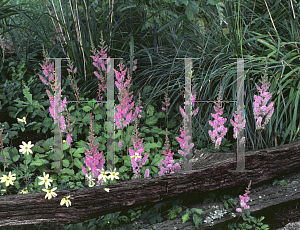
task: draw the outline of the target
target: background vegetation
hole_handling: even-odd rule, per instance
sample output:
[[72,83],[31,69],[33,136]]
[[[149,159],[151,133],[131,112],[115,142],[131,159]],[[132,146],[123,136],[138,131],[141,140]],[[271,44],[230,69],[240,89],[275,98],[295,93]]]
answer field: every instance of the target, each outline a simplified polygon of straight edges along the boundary
[[[193,57],[193,71],[192,83],[195,88],[196,100],[215,100],[222,85],[222,99],[227,100],[236,100],[236,67],[235,58],[245,58],[245,85],[246,151],[272,147],[300,140],[299,129],[299,98],[300,94],[299,73],[299,20],[300,2],[293,0],[289,1],[279,0],[234,0],[230,1],[208,0],[199,1],[181,0],[169,0],[131,1],[117,0],[113,2],[93,0],[23,1],[7,1],[0,4],[0,24],[2,37],[13,42],[13,46],[8,49],[1,49],[0,62],[1,75],[0,80],[0,121],[8,137],[3,143],[6,152],[12,155],[17,154],[23,136],[17,118],[26,117],[27,121],[24,132],[34,144],[42,140],[48,140],[43,153],[48,151],[53,142],[53,120],[49,113],[50,102],[46,93],[47,87],[40,81],[39,74],[42,75],[43,47],[48,51],[50,57],[69,57],[77,68],[75,80],[79,89],[81,100],[97,99],[98,80],[93,73],[95,69],[90,58],[93,45],[96,49],[101,42],[101,30],[110,57],[122,57],[125,65],[129,68],[132,81],[133,100],[137,105],[139,92],[144,109],[139,124],[142,135],[148,141],[157,145],[148,146],[145,151],[152,153],[146,164],[154,176],[158,169],[158,163],[163,156],[162,150],[167,126],[171,147],[177,162],[180,158],[178,151],[180,147],[175,137],[180,135],[183,120],[178,106],[183,106],[185,73],[183,60],[175,58]],[[255,83],[259,84],[264,71],[266,57],[268,57],[268,78],[271,85],[269,89],[275,106],[273,115],[258,141],[253,113],[254,94],[258,94]],[[83,164],[84,151],[77,150],[86,146],[89,129],[89,112],[82,110],[83,106],[77,104],[71,113],[72,121],[75,120],[73,136],[74,150],[81,154],[74,169],[74,178],[83,178],[80,164]],[[195,103],[194,108],[200,107],[200,111],[193,119],[193,141],[195,148],[213,152],[214,146],[207,132],[211,129],[207,121],[212,118],[210,114],[214,112],[212,103]],[[228,125],[236,109],[234,103],[227,103],[225,107],[223,117],[228,118],[225,126],[229,128],[220,148],[222,152],[234,152],[236,140],[232,138],[234,128]],[[66,96],[68,101],[75,101],[76,97],[68,79],[67,62],[62,60],[62,98]],[[105,118],[102,123],[94,122],[96,135],[100,144],[99,151],[105,150]],[[125,170],[124,179],[132,175],[128,155],[120,157],[128,164],[123,165],[120,160],[116,167]],[[170,98],[169,116],[160,113],[165,92]],[[36,175],[44,169],[45,165],[34,168]],[[31,102],[23,92],[28,88],[32,98]],[[133,62],[137,58],[137,69],[133,73]],[[24,187],[25,181],[19,183],[18,190]],[[94,113],[106,115],[104,109]],[[129,129],[131,134],[134,127],[133,123]],[[33,133],[40,134],[40,138],[34,137]],[[13,161],[16,165],[22,158]],[[131,140],[129,147],[134,145]]]

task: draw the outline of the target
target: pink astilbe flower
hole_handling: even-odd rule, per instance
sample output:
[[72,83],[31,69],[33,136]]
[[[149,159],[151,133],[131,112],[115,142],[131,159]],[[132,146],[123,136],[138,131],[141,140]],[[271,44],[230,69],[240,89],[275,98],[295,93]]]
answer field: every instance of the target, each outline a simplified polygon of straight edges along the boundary
[[[135,151],[133,149],[129,148],[130,158],[131,156],[131,162],[133,169],[134,175],[135,173],[135,178],[139,178],[140,176],[140,172],[142,167],[146,162],[149,154],[147,152],[145,155],[142,161],[141,160],[141,153],[143,153],[145,149],[142,144],[144,138],[141,139],[137,138],[141,135],[139,133],[138,135],[137,119],[135,119],[135,132],[133,132],[134,138],[135,136],[136,142],[131,136],[131,138],[133,142]],[[149,169],[146,169],[145,173],[144,178],[149,177]],[[140,162],[139,164],[137,163]]]
[[[209,131],[209,134],[212,140],[215,144],[215,149],[219,149],[221,142],[227,131],[227,127],[226,129],[223,125],[226,121],[227,119],[220,116],[224,113],[223,112],[224,108],[221,108],[220,102],[218,103],[214,103],[217,105],[213,107],[216,112],[216,114],[211,113],[212,117],[216,119],[214,121],[213,123],[210,119],[209,122],[209,124],[214,128],[213,133],[210,129]],[[220,91],[218,99],[219,102],[221,99],[221,92],[222,86],[220,86]]]
[[252,180],[250,180],[249,184],[245,191],[246,192],[243,196],[239,195],[240,199],[240,206],[242,207],[242,208],[238,208],[235,210],[238,212],[242,212],[242,209],[243,207],[244,209],[250,209],[250,206],[246,204],[250,199],[250,197],[248,197],[248,194],[250,194],[250,191],[248,191],[252,188],[250,187],[251,185]]
[[[266,105],[268,101],[269,101],[272,96],[272,94],[268,92],[267,91],[270,86],[270,83],[267,83],[268,79],[266,72],[260,81],[262,83],[262,87],[261,88],[256,84],[255,84],[257,88],[260,93],[260,96],[256,95],[254,95],[255,102],[254,100],[253,104],[254,110],[254,114],[256,121],[256,129],[259,130],[263,130],[268,123],[274,111],[274,107],[273,106],[274,102],[271,102],[267,108]],[[266,114],[267,116],[263,125],[260,123],[262,123],[262,119]]]
[[[128,72],[128,77],[127,82],[123,83],[127,68],[123,71],[121,70],[125,67],[124,66],[122,62],[117,66],[119,66],[121,73],[115,70],[116,77],[118,81],[115,82],[115,83],[119,90],[119,93],[118,98],[120,102],[121,106],[120,105],[116,105],[116,107],[118,111],[116,115],[114,116],[115,118],[118,129],[125,127],[131,123],[135,118],[138,114],[140,112],[141,112],[140,108],[144,108],[142,106],[138,107],[137,106],[133,116],[132,115],[132,111],[128,112],[133,108],[134,104],[134,100],[130,105],[131,99],[132,101],[133,96],[132,94],[131,97],[128,96],[134,92],[129,92],[131,78],[129,75],[129,69]],[[141,118],[141,114],[137,117]],[[125,121],[122,123],[121,125],[121,121]]]
[[[101,42],[102,46],[100,47],[101,51],[99,51],[94,48],[92,48],[92,51],[93,55],[91,56],[94,62],[93,61],[93,65],[98,69],[98,71],[94,71],[95,76],[101,81],[97,83],[99,88],[98,95],[100,101],[104,100],[103,99],[103,96],[101,96],[101,90],[103,93],[107,93],[106,92],[107,85],[105,84],[105,80],[102,74],[102,72],[102,71],[106,71],[106,67],[105,66],[109,61],[110,56],[105,60],[104,58],[108,57],[106,53],[107,49],[105,45],[104,47],[104,43],[102,31],[101,32]],[[101,101],[100,106],[103,106],[103,102],[102,103]],[[108,69],[112,68],[110,67],[112,66],[108,66]],[[100,66],[102,70],[101,72],[100,68]]]
[[67,118],[69,131],[66,130],[66,126],[65,123],[64,118],[62,115],[61,125],[62,123],[61,131],[66,133],[67,135],[67,139],[66,141],[71,148],[72,136],[74,136],[70,133],[74,130],[70,127],[76,122],[74,120],[70,125],[70,121],[71,117],[68,110],[67,111]]
[[70,73],[72,73],[73,76],[74,76],[73,74],[76,74],[77,70],[77,68],[76,66],[74,70],[73,67],[73,62],[68,59],[68,65],[69,69],[68,67],[67,70],[69,73],[68,79],[70,80],[70,84],[73,88],[75,95],[77,99],[78,102],[79,98],[79,92],[76,81],[74,79],[74,84],[73,82],[73,78]]
[[166,140],[165,144],[166,148],[166,151],[163,151],[164,155],[166,156],[166,160],[162,159],[161,158],[161,162],[167,167],[165,169],[161,164],[157,165],[159,166],[161,170],[159,173],[160,176],[162,176],[166,174],[172,174],[181,169],[180,165],[177,163],[174,165],[173,166],[174,162],[173,157],[174,153],[175,152],[171,153],[171,149],[168,148],[170,147],[168,138],[167,133],[167,127],[166,130]]
[[[54,85],[52,85],[52,81],[54,80],[54,63],[50,64],[50,61],[46,59],[46,60],[43,65],[40,64],[43,69],[43,72],[46,77],[49,77],[49,82],[47,81],[40,75],[39,76],[43,83],[50,86],[54,92]],[[61,124],[61,132],[65,132],[67,134],[67,138],[66,141],[70,147],[70,151],[72,159],[72,168],[74,162],[72,154],[71,144],[72,140],[72,135],[71,133],[73,129],[71,127],[75,122],[74,120],[72,124],[70,124],[70,117],[68,109],[67,111],[67,115],[68,127],[69,131],[68,132],[66,128],[64,116],[61,114],[61,120],[60,118]],[[46,90],[47,93],[50,101],[51,105],[49,108],[50,113],[53,118],[55,123],[59,122],[58,121],[58,118],[56,117],[55,108],[56,110],[55,105],[59,103],[58,102],[50,92],[49,90]],[[66,97],[65,97],[61,104],[61,108],[58,108],[58,112],[61,113],[64,109],[66,105]],[[48,55],[44,50],[44,54],[43,52],[45,59]],[[75,70],[72,72],[76,73],[76,67]],[[71,70],[73,67],[72,65]]]
[[[166,91],[165,94],[165,102],[162,101],[162,102],[166,107],[162,107],[162,110],[165,111],[166,111],[167,107],[169,106],[170,106],[170,98],[168,98]],[[168,116],[168,113],[167,114]]]
[[[189,130],[184,131],[184,128],[180,128],[181,133],[181,137],[183,138],[176,137],[176,139],[180,144],[180,146],[182,150],[179,150],[178,153],[184,156],[186,156],[193,147],[195,145],[192,143],[191,142],[189,146],[188,144],[188,140],[191,139],[191,136],[187,136],[187,135],[189,131]],[[184,123],[184,127],[187,127],[186,123],[185,125]],[[183,150],[185,151],[182,151]]]
[[[236,114],[233,114],[233,115],[235,118],[235,123],[231,118],[230,121],[231,123],[234,127],[234,138],[237,139],[238,132],[239,132],[243,129],[244,129],[246,121],[246,119],[245,121],[242,115],[242,111],[240,106],[238,106]],[[245,144],[245,138],[244,136],[241,140],[242,141],[240,142]]]
[[[91,146],[91,151],[87,148],[85,146],[86,151],[85,153],[86,157],[84,160],[85,164],[90,168],[94,178],[98,178],[99,174],[103,167],[105,161],[105,157],[102,158],[101,163],[100,161],[103,151],[99,154],[99,153],[98,149],[97,151],[99,144],[98,142],[95,146],[94,143],[94,142],[97,137],[92,133],[94,132],[92,120],[92,113],[90,113],[90,136],[87,138],[92,142],[87,144]],[[82,164],[82,169],[87,179],[89,177],[86,169]],[[99,179],[101,180],[98,180],[97,186],[102,185],[103,178]],[[97,170],[98,168],[99,170],[99,171]]]
[[[43,72],[46,77],[48,77],[48,81],[46,80],[40,75],[39,76],[43,83],[51,87],[53,92],[55,92],[55,87],[53,83],[55,79],[54,78],[54,63],[50,64],[50,60],[46,60],[42,66],[41,64],[39,65],[43,68]],[[49,107],[49,111],[55,122],[56,124],[58,120],[58,118],[56,117],[55,108],[55,104],[58,104],[58,101],[53,100],[55,99],[53,95],[51,94],[49,90],[46,90],[48,96],[51,104],[51,107]],[[61,104],[61,106],[62,107],[58,108],[60,114],[63,111],[66,105],[66,97],[65,97]],[[64,127],[64,119],[62,114],[61,117],[61,126]],[[44,52],[44,56],[45,58],[48,56],[46,52]]]
[[[188,125],[183,122],[184,126],[183,128],[180,128],[181,134],[182,139],[178,137],[176,137],[176,139],[180,144],[182,150],[177,151],[181,154],[181,155],[186,156],[193,147],[194,145],[192,142],[189,146],[188,144],[188,140],[191,139],[191,136],[187,136],[188,132],[189,132],[188,130],[184,131],[184,128],[188,127],[186,126]],[[183,120],[186,116],[186,115],[184,111],[180,105],[180,111],[183,117]],[[196,115],[198,113],[199,109],[198,107],[196,110],[192,111],[192,117]],[[191,99],[192,100],[192,104],[194,104],[196,95],[194,94]],[[193,91],[194,89],[195,85],[192,89]],[[189,104],[188,100],[187,103],[188,104]],[[181,163],[183,163],[182,160]],[[183,150],[185,151],[182,151]]]

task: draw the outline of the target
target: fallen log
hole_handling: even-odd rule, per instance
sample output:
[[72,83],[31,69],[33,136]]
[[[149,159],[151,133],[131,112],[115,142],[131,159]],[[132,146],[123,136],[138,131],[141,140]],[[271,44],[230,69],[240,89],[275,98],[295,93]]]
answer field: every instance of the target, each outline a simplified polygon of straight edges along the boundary
[[[130,209],[143,205],[152,204],[191,194],[199,193],[240,186],[246,187],[251,179],[252,180],[251,187],[258,186],[268,182],[277,177],[287,174],[293,173],[300,169],[300,141],[272,148],[246,152],[245,155],[245,169],[251,172],[228,172],[236,169],[236,160],[235,153],[200,153],[195,149],[195,159],[199,158],[193,165],[192,171],[179,171],[174,174],[161,176],[148,179],[131,180],[97,187],[66,190],[57,191],[57,197],[50,199],[52,200],[45,199],[45,193],[40,193],[16,195],[12,195],[0,197],[0,226],[8,226],[47,223],[74,224],[98,217],[109,213],[113,213],[125,208]],[[60,206],[61,199],[71,194],[70,200],[73,206]],[[296,194],[288,199],[300,199],[300,193],[294,193]],[[250,198],[254,201],[259,202],[256,197]],[[105,192],[104,188],[110,188],[109,192]],[[264,207],[258,204],[258,210]]]

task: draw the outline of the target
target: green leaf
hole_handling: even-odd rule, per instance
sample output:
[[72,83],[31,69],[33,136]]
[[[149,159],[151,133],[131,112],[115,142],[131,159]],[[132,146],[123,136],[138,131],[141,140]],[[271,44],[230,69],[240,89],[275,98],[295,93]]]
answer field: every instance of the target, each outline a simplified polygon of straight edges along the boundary
[[189,4],[187,5],[185,9],[185,13],[187,16],[189,20],[194,20],[194,15],[198,13],[199,9],[198,4],[194,1],[189,1]]
[[70,164],[69,160],[62,160],[62,163],[64,167],[68,167]]
[[69,107],[68,109],[69,113],[70,111],[75,109],[75,106],[73,105]]
[[89,106],[85,106],[82,108],[85,112],[88,112],[93,109]]
[[181,4],[185,4],[183,5],[187,6],[189,2],[188,0],[177,0],[175,4],[176,4],[176,6],[180,5]]
[[46,151],[44,149],[37,145],[35,145],[32,147],[32,151],[39,153],[43,153]]
[[201,225],[202,223],[202,219],[196,214],[193,215],[193,220],[195,224],[196,228],[198,228],[200,223]]
[[90,114],[86,114],[82,120],[83,123],[86,123],[90,121]]
[[[85,153],[85,149],[86,148],[82,147],[77,149],[76,150],[73,156],[77,155],[75,156],[78,157],[79,157],[79,155],[76,154],[81,153]],[[81,157],[81,154],[80,156]]]
[[146,119],[145,123],[148,125],[153,125],[157,122],[158,118],[154,116],[151,117]]
[[82,168],[82,164],[77,157],[76,159],[75,157],[74,161],[74,165],[80,169]]
[[150,114],[152,117],[155,110],[153,106],[152,105],[148,105],[147,108],[147,114]]
[[280,185],[285,186],[287,185],[287,182],[285,180],[281,180],[283,181],[280,181]]
[[186,215],[185,213],[182,217],[183,223],[185,223],[189,218],[190,211],[188,208],[186,211]]
[[201,215],[203,212],[201,209],[192,208],[191,210],[195,212],[196,212]]
[[32,103],[32,94],[30,94],[29,88],[25,85],[24,84],[25,89],[23,89],[23,93],[25,97],[30,103],[31,105]]
[[41,166],[41,165],[49,163],[49,161],[44,159],[38,159],[34,161],[29,165],[34,166]]
[[21,155],[16,155],[14,156],[13,157],[13,162],[15,162],[19,160],[20,156]]
[[95,117],[96,120],[98,120],[102,119],[102,115],[101,114],[97,114]]
[[223,0],[207,0],[207,3],[211,5],[215,5],[222,1]]

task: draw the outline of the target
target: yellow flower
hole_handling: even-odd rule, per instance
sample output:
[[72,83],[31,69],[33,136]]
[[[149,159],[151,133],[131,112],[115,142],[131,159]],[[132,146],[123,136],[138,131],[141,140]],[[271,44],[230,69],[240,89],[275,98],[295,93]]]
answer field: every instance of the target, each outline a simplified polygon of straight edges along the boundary
[[28,192],[27,188],[25,188],[19,193],[22,194],[28,194]]
[[141,156],[138,156],[140,155],[136,152],[134,156],[130,156],[131,158],[135,158],[135,162],[136,160],[136,158],[141,158]]
[[70,196],[66,196],[68,197],[62,199],[60,204],[61,206],[66,203],[67,208],[68,207],[71,206],[71,201],[69,200]]
[[18,121],[23,122],[26,124],[26,117],[24,117],[21,119],[17,118]]
[[103,189],[107,192],[109,192],[110,189],[109,188],[105,188]]
[[21,152],[23,154],[27,153],[29,156],[29,152],[32,154],[33,153],[31,149],[34,145],[30,143],[32,142],[30,140],[27,145],[24,141],[22,141],[23,145],[19,145],[20,148],[22,148],[18,151]]
[[66,140],[63,140],[63,143],[66,143]]
[[87,176],[86,176],[89,182],[89,187],[92,187],[96,184],[92,181],[94,180],[91,176],[91,175]]
[[108,180],[109,179],[113,180],[114,178],[119,179],[118,175],[120,173],[118,172],[114,172],[116,171],[116,167],[112,173],[112,171],[110,168],[110,174],[112,175],[108,176]]
[[102,177],[104,181],[105,183],[107,178],[108,178],[107,175],[108,172],[105,172],[102,168],[102,170],[97,169],[97,171],[101,172],[100,173],[98,177],[98,182]]
[[46,175],[44,171],[43,173],[44,177],[37,177],[41,180],[43,181],[39,182],[39,185],[41,185],[45,183],[46,190],[47,188],[48,190],[48,186],[51,186],[50,182],[54,181],[50,179],[47,178],[49,178],[49,174]]
[[11,172],[9,172],[9,176],[3,175],[4,176],[0,177],[1,181],[1,183],[6,182],[6,186],[9,186],[10,184],[13,185],[13,180],[17,180],[16,179],[15,175],[17,174],[15,174],[11,175]]
[[45,200],[48,196],[48,200],[49,200],[53,197],[51,196],[56,197],[57,195],[54,191],[58,188],[56,187],[50,190],[44,189],[42,189],[42,190],[47,193],[45,197]]

